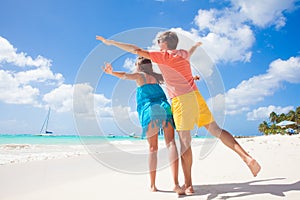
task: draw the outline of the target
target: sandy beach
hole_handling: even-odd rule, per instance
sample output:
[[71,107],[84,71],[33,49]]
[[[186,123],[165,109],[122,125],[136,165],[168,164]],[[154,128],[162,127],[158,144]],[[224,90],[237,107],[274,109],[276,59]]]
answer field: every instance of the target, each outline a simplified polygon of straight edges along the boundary
[[[262,169],[257,177],[253,177],[248,168],[236,154],[219,142],[214,147],[207,156],[201,156],[201,151],[204,144],[201,145],[193,143],[193,151],[194,161],[192,174],[195,194],[191,196],[179,196],[171,191],[172,187],[171,174],[169,168],[160,169],[157,174],[157,186],[160,191],[154,193],[149,191],[149,177],[147,173],[134,174],[132,173],[122,173],[104,166],[88,154],[74,157],[46,160],[31,161],[26,163],[6,164],[0,166],[0,199],[3,200],[70,200],[119,199],[123,200],[158,199],[164,200],[175,199],[268,199],[300,199],[300,135],[288,136],[274,135],[276,136],[261,136],[237,139],[240,144],[261,164]],[[183,183],[183,175],[180,167],[180,183]]]

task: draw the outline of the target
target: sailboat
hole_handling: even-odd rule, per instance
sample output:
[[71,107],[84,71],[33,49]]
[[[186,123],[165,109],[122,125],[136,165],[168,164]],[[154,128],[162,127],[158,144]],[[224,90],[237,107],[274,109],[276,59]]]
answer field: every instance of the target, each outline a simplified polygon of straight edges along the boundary
[[133,132],[134,133],[129,134],[129,137],[138,138],[140,137],[138,136]]
[[42,136],[49,136],[53,134],[53,132],[48,130],[48,125],[50,114],[50,112],[51,110],[49,106],[48,112],[43,124],[39,134],[37,135]]

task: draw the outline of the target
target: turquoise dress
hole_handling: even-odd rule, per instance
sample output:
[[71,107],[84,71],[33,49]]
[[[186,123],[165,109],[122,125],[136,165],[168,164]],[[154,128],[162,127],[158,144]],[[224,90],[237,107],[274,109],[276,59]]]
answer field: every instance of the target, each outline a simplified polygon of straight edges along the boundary
[[154,127],[154,125],[159,126],[157,127],[163,128],[163,122],[166,122],[166,127],[170,121],[171,125],[175,128],[175,123],[174,125],[173,117],[170,104],[168,102],[165,94],[159,84],[146,84],[139,87],[137,87],[136,96],[137,106],[137,110],[139,118],[140,123],[143,129],[142,136],[144,138],[148,129],[149,123],[152,122],[152,126]]

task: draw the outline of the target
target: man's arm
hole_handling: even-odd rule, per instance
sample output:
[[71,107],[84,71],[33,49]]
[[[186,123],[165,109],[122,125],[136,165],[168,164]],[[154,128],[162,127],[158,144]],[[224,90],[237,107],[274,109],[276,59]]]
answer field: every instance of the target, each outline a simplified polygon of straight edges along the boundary
[[134,54],[138,54],[140,56],[150,59],[150,55],[148,51],[140,48],[141,47],[136,46],[132,44],[125,43],[119,42],[112,40],[108,40],[101,36],[96,36],[96,39],[101,41],[105,44],[108,45],[112,45],[117,47],[126,51]]
[[193,79],[196,81],[200,80],[200,76],[196,75],[197,76],[193,76]]
[[[203,44],[201,42],[197,42],[196,44],[191,47],[189,51],[188,52],[190,57],[192,54],[193,54],[197,47],[201,46]],[[196,81],[200,80],[200,76],[197,75],[192,78]]]
[[192,54],[193,54],[197,47],[201,46],[203,44],[201,42],[197,42],[196,44],[191,47],[189,51],[188,52],[190,57]]

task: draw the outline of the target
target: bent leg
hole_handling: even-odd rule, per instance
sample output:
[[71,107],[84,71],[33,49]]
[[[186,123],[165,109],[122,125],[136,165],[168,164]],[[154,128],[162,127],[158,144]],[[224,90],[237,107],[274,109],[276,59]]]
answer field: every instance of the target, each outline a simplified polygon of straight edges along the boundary
[[243,160],[248,166],[250,169],[254,177],[258,174],[261,168],[257,161],[250,156],[240,145],[231,134],[227,131],[220,128],[215,121],[207,125],[205,125],[205,128],[214,136],[218,138],[228,147],[236,152]]

